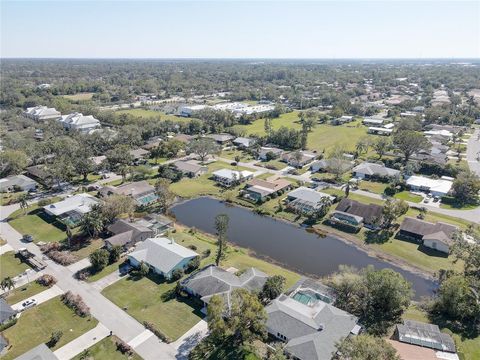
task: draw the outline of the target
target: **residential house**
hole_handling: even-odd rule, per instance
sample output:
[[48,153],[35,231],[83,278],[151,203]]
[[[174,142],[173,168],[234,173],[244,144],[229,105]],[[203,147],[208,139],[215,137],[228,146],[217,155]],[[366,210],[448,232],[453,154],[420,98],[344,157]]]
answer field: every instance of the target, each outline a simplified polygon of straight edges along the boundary
[[389,168],[382,164],[379,164],[367,162],[364,162],[354,167],[352,171],[354,177],[362,179],[378,179],[399,178],[400,176],[400,171],[395,169]]
[[3,355],[4,351],[4,350],[8,345],[8,340],[4,337],[2,333],[0,333],[0,355]]
[[223,134],[211,134],[204,136],[212,139],[220,145],[224,146],[230,144],[235,137],[229,134],[221,133]]
[[207,306],[212,296],[217,295],[222,297],[228,309],[230,309],[230,295],[233,290],[241,288],[256,292],[261,291],[268,277],[266,274],[253,267],[245,270],[240,276],[222,269],[214,265],[210,265],[190,276],[181,282],[182,289],[191,295],[197,297]]
[[126,184],[116,187],[110,186],[106,186],[99,190],[99,194],[104,197],[109,196],[114,194],[128,196],[132,197],[136,201],[137,205],[142,206],[149,205],[157,201],[158,197],[155,193],[155,188],[146,181],[144,180]]
[[404,320],[403,324],[397,324],[394,334],[394,338],[400,342],[419,346],[432,349],[449,354],[450,356],[441,358],[448,359],[455,359],[451,355],[456,353],[456,347],[453,338],[448,334],[440,331],[438,326],[434,324],[429,324],[412,320]]
[[376,127],[369,127],[368,129],[368,133],[371,134],[388,136],[392,134],[393,130],[392,128]]
[[268,161],[268,160],[280,157],[284,152],[282,149],[270,146],[264,146],[262,147],[261,147],[258,154],[258,158],[263,161]]
[[341,166],[345,172],[352,168],[354,164],[354,162],[350,160],[350,161],[346,159],[345,160],[335,159],[321,159],[323,160],[318,160],[311,163],[310,168],[311,172],[328,172],[329,167],[333,165],[334,166]]
[[222,169],[214,172],[213,173],[214,180],[218,183],[223,186],[228,187],[234,186],[238,184],[253,178],[253,173],[249,171],[244,170],[240,171],[237,171],[229,169]]
[[21,191],[32,191],[36,189],[38,185],[38,183],[32,179],[24,175],[15,175],[0,179],[0,192],[11,192],[20,190]]
[[186,117],[190,117],[194,115],[194,113],[205,109],[209,106],[205,105],[184,105],[186,106],[181,106],[178,111],[180,116]]
[[184,270],[188,265],[190,261],[199,255],[193,251],[176,243],[173,239],[169,239],[161,237],[147,239],[138,244],[134,251],[129,254],[128,257],[130,264],[135,267],[139,267],[141,263],[148,265],[151,270],[155,273],[163,276],[167,279],[171,279],[172,275],[175,270]]
[[1,325],[5,324],[14,319],[17,313],[17,311],[13,310],[11,306],[2,298],[0,298],[0,325]]
[[379,126],[383,125],[384,121],[384,119],[369,118],[365,118],[362,122],[364,125],[371,126]]
[[357,201],[346,198],[343,198],[338,204],[331,216],[330,221],[334,223],[341,223],[343,224],[357,227],[362,225],[368,228],[373,229],[378,228],[378,220],[381,219],[383,212],[383,207],[375,204],[364,204]]
[[136,221],[137,223],[142,225],[150,229],[154,232],[154,236],[162,235],[169,230],[173,229],[173,221],[169,218],[160,214],[151,213]]
[[256,142],[256,139],[243,137],[238,137],[233,140],[234,145],[235,145],[240,148],[245,149],[252,147]]
[[324,193],[302,186],[288,193],[286,198],[287,206],[289,209],[303,213],[308,213],[319,210],[324,204],[325,200],[332,201],[334,200],[334,197],[328,194]]
[[411,189],[409,190],[426,192],[439,197],[447,195],[450,191],[453,184],[452,178],[447,178],[433,179],[422,176],[410,176],[406,181],[406,185]]
[[132,156],[134,164],[145,163],[147,158],[148,158],[150,153],[149,151],[142,148],[137,148],[139,149],[134,149],[129,151],[129,154]]
[[339,125],[351,122],[355,119],[354,118],[353,116],[345,116],[345,115],[338,118],[333,119],[331,122],[332,125]]
[[58,360],[58,358],[52,351],[52,350],[43,343],[39,345],[28,351],[22,355],[16,358],[15,360]]
[[90,212],[93,206],[99,203],[99,200],[87,193],[82,193],[68,197],[63,200],[43,207],[44,210],[48,215],[53,216],[66,225],[73,227],[78,225],[82,219],[84,215]]
[[317,156],[317,154],[312,152],[306,151],[292,151],[294,152],[285,153],[281,156],[281,160],[285,162],[289,165],[297,168],[301,168],[315,160]]
[[50,173],[47,171],[46,166],[42,165],[34,165],[36,166],[31,166],[26,168],[27,175],[38,182],[47,187],[51,187],[54,183],[54,180]]
[[187,161],[183,161],[181,160],[173,163],[173,166],[184,175],[193,178],[207,173],[208,171],[208,167],[203,165],[201,165],[196,161],[191,160]]
[[182,142],[186,144],[190,143],[194,138],[193,136],[185,134],[178,134],[171,138]]
[[99,156],[94,156],[89,158],[90,162],[91,160],[94,165],[97,172],[98,171],[103,170],[101,169],[106,167],[104,166],[103,166],[106,162],[107,159],[105,155],[101,155]]
[[146,150],[150,152],[155,149],[161,144],[163,140],[160,138],[153,138],[155,139],[150,139],[146,144],[141,147],[145,150]]
[[75,130],[86,133],[94,129],[101,127],[100,121],[91,115],[86,116],[81,113],[76,112],[71,114],[62,116],[59,120],[63,125],[65,129],[70,130]]
[[248,182],[243,192],[243,197],[256,201],[263,201],[269,196],[273,194],[278,194],[283,191],[291,188],[292,184],[287,180],[280,178],[272,180],[264,180],[262,179],[254,178]]
[[310,280],[298,282],[287,294],[281,295],[265,308],[267,315],[267,330],[270,335],[286,343],[284,350],[289,357],[300,360],[330,360],[336,352],[337,343],[347,337],[356,335],[361,331],[357,317],[337,308],[331,304],[331,298],[323,285]]
[[58,119],[61,117],[61,113],[54,108],[49,108],[46,106],[36,106],[34,107],[30,107],[26,109],[23,113],[24,116],[33,120],[38,121],[42,121],[52,119]]
[[403,221],[397,234],[399,238],[405,238],[416,241],[423,244],[426,247],[448,254],[453,243],[453,235],[458,229],[457,227],[446,223],[440,222],[433,223],[410,217],[406,217]]
[[132,221],[120,219],[114,223],[108,226],[108,231],[114,235],[104,240],[106,245],[109,249],[116,246],[120,246],[125,249],[127,249],[133,246],[137,243],[145,240],[154,236],[154,231],[140,223],[136,221]]

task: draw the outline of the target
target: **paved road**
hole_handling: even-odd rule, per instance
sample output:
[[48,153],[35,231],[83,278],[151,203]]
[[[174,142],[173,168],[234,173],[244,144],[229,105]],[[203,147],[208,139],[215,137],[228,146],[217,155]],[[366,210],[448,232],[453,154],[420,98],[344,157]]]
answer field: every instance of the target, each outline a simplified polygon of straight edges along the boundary
[[471,171],[476,173],[480,177],[480,138],[479,140],[480,134],[480,129],[477,129],[470,137],[468,142],[467,149],[467,161]]
[[[133,348],[145,360],[155,360],[184,359],[183,355],[178,353],[177,348],[171,344],[167,344],[161,341],[152,333],[145,329],[143,325],[136,320],[101,294],[98,288],[88,283],[76,280],[73,276],[75,274],[71,270],[56,263],[47,258],[44,259],[48,267],[41,272],[50,274],[56,277],[58,281],[56,285],[64,292],[71,291],[75,294],[79,294],[90,308],[92,315],[108,329],[125,342],[129,343],[135,340]],[[22,247],[26,247],[33,253],[39,256],[44,257],[38,246],[33,243],[26,244],[21,241],[22,236],[5,221],[11,213],[19,208],[19,204],[15,204],[0,208],[0,234],[8,243],[12,248],[16,250]]]

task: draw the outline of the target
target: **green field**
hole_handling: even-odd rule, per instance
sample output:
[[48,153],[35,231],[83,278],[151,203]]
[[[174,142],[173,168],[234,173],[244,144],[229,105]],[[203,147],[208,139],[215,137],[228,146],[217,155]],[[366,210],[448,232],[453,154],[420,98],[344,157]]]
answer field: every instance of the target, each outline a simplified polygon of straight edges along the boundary
[[[34,242],[44,241],[45,242],[56,242],[66,240],[65,226],[52,217],[48,216],[37,204],[35,204],[28,207],[26,216],[23,214],[23,210],[20,209],[11,214],[8,220],[10,225],[15,229],[22,234],[31,234],[34,238]],[[51,199],[54,201],[59,201],[56,199]]]
[[194,305],[192,301],[185,299],[171,299],[165,300],[161,296],[175,288],[176,283],[157,282],[147,277],[137,280],[127,277],[117,282],[103,290],[102,294],[112,301],[118,306],[125,309],[132,316],[142,323],[146,321],[153,323],[158,329],[174,341],[181,336],[201,320],[202,316],[199,307]]
[[[141,360],[141,357],[135,353],[131,356],[122,353],[117,349],[116,344],[119,339],[115,336],[110,336],[105,338],[82,353],[73,358],[72,360],[87,360],[85,359],[96,360]],[[85,355],[87,357],[82,357]]]
[[11,347],[2,359],[9,360],[14,359],[34,347],[49,341],[52,332],[57,331],[63,331],[63,336],[52,350],[54,351],[93,328],[97,325],[97,320],[93,318],[83,318],[78,316],[69,308],[63,304],[59,296],[23,312],[17,323],[3,332],[4,337],[8,340]]
[[127,114],[135,117],[144,118],[159,118],[164,121],[168,120],[176,122],[188,122],[193,118],[188,118],[167,114],[163,113],[163,112],[145,109],[140,108],[132,109],[119,110],[115,113],[119,115],[123,114]]
[[419,195],[413,194],[408,191],[401,191],[403,192],[396,193],[394,196],[395,198],[403,200],[410,202],[417,203],[421,203],[423,199],[423,197]]
[[19,259],[21,258],[17,258],[14,251],[10,251],[5,253],[0,256],[0,280],[9,277],[14,277],[24,272],[30,267]]
[[[308,148],[311,150],[316,150],[320,152],[324,150],[328,151],[333,149],[334,147],[343,146],[348,150],[354,150],[356,142],[362,137],[367,135],[367,128],[361,124],[361,120],[356,121],[345,125],[335,126],[324,124],[319,124],[309,133],[308,140]],[[301,126],[298,116],[298,110],[292,112],[283,114],[278,118],[272,120],[272,128],[277,129],[283,126],[300,130]],[[238,131],[243,131],[248,135],[265,135],[264,124],[264,119],[259,119],[248,125],[235,125],[234,129]]]
[[371,181],[361,181],[359,185],[359,189],[362,190],[367,191],[378,194],[383,194],[385,190],[388,186],[388,183],[377,182]]
[[92,99],[94,94],[95,93],[89,92],[85,93],[79,93],[72,95],[63,95],[63,97],[69,100],[74,101],[87,101]]
[[40,284],[35,281],[29,283],[16,289],[10,291],[7,296],[6,300],[8,304],[13,305],[21,301],[31,297],[35,295],[48,289],[48,288]]

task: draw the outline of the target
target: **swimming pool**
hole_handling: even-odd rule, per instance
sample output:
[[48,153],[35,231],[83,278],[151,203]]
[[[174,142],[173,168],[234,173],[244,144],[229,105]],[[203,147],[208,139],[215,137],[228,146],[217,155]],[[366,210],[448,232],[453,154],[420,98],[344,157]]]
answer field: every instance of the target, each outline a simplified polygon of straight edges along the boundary
[[153,194],[150,194],[143,197],[137,199],[137,203],[138,202],[142,205],[146,205],[158,199],[157,195]]

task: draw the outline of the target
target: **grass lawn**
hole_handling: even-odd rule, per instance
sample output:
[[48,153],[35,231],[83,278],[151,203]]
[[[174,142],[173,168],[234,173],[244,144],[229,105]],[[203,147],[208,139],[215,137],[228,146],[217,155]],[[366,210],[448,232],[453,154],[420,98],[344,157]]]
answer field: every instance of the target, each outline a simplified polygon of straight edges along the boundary
[[[117,350],[116,343],[119,339],[115,336],[110,336],[105,338],[96,344],[91,347],[87,349],[86,354],[88,354],[87,359],[100,360],[105,360],[103,359],[112,360],[141,360],[141,357],[135,353],[131,356],[124,354]],[[82,353],[71,359],[74,360],[83,360]]]
[[47,215],[42,208],[39,208],[37,204],[29,206],[26,215],[23,215],[23,210],[20,209],[11,214],[8,221],[10,225],[22,234],[32,234],[35,242],[43,241],[44,242],[56,242],[66,240],[65,226],[54,218]]
[[[345,125],[335,126],[327,124],[318,124],[309,134],[307,147],[311,150],[323,151],[324,149],[328,151],[336,147],[340,146],[344,147],[348,150],[354,150],[356,142],[362,137],[367,136],[367,128],[361,124],[361,119]],[[276,130],[283,126],[299,130],[302,128],[298,117],[298,110],[292,112],[283,114],[278,118],[272,120],[272,127]],[[264,124],[264,119],[259,119],[248,125],[235,125],[234,128],[238,130],[243,131],[248,135],[265,135]]]
[[401,191],[403,192],[396,193],[394,196],[394,198],[401,199],[410,202],[417,203],[421,203],[423,199],[423,197],[419,195],[413,194],[408,191]]
[[71,253],[76,256],[79,260],[87,257],[94,251],[104,246],[104,241],[101,239],[92,239],[94,240],[90,240],[83,244],[83,246],[73,249],[75,250],[70,250]]
[[178,116],[163,113],[163,112],[145,109],[139,108],[131,109],[119,110],[115,113],[119,115],[123,114],[127,114],[135,117],[144,118],[159,118],[164,121],[168,120],[176,122],[182,122],[189,123],[193,118],[180,117]]
[[223,158],[229,159],[233,161],[235,161],[235,156],[240,156],[240,161],[243,162],[249,162],[255,159],[249,154],[245,152],[238,150],[225,150],[221,152],[220,156]]
[[121,179],[116,179],[118,180],[114,180],[110,182],[105,183],[104,186],[117,186],[122,184],[123,182],[123,180]]
[[79,93],[72,95],[63,95],[63,97],[69,100],[74,101],[86,101],[91,100],[94,94],[95,93],[89,92],[85,92],[87,93]]
[[21,301],[31,297],[39,293],[48,289],[49,288],[39,284],[35,281],[30,282],[30,283],[13,290],[9,292],[8,296],[6,298],[7,304],[13,305]]
[[370,181],[361,181],[359,185],[359,189],[362,190],[367,191],[378,194],[383,194],[388,185],[387,183],[378,182]]
[[0,206],[4,206],[17,203],[18,202],[21,195],[25,194],[25,192],[16,192],[12,193],[1,193],[0,196]]
[[3,359],[7,360],[14,359],[25,352],[42,343],[48,342],[53,331],[63,331],[63,336],[52,350],[56,350],[76,338],[95,327],[98,323],[96,319],[92,318],[83,318],[78,316],[69,308],[63,304],[59,296],[48,301],[23,312],[17,323],[13,326],[3,332],[4,337],[8,338],[9,344],[8,350]]
[[[466,338],[462,338],[459,334],[454,333],[448,329],[445,328],[441,331],[449,334],[453,337],[456,344],[457,350],[458,355],[461,360],[471,360],[480,359],[480,336],[470,339]],[[403,315],[403,318],[406,319],[430,323],[429,319],[426,313],[421,309],[414,305],[411,305]]]
[[477,208],[479,205],[480,207],[480,203],[474,204],[467,204],[463,205],[457,204],[446,204],[442,202],[440,205],[440,208],[446,209],[459,210],[471,210]]
[[14,277],[26,271],[29,267],[28,265],[22,262],[19,258],[15,257],[15,251],[10,251],[5,253],[0,256],[0,276],[2,279],[8,277]]
[[108,265],[100,271],[90,276],[85,280],[88,282],[94,282],[112,273],[117,270],[118,270],[120,264],[121,265],[125,260],[125,258],[120,258],[117,262]]
[[262,161],[256,164],[258,165],[266,168],[266,169],[270,168],[275,170],[279,170],[283,169],[289,165],[277,159],[272,159],[274,160],[266,161]]
[[170,190],[180,197],[189,198],[205,195],[220,196],[228,191],[238,190],[239,186],[235,188],[227,189],[217,185],[215,181],[211,180],[212,172],[224,168],[238,170],[247,170],[249,169],[239,166],[232,166],[229,164],[221,161],[217,161],[208,165],[208,173],[195,178],[184,178],[178,182],[170,184]]
[[148,321],[154,324],[156,328],[162,332],[174,341],[180,337],[201,320],[202,316],[199,307],[195,306],[193,302],[187,299],[170,299],[166,300],[162,299],[162,295],[175,288],[176,282],[171,283],[155,281],[148,277],[137,280],[127,277],[117,282],[103,290],[102,294],[112,301],[121,308],[125,308],[128,313],[140,322]]

